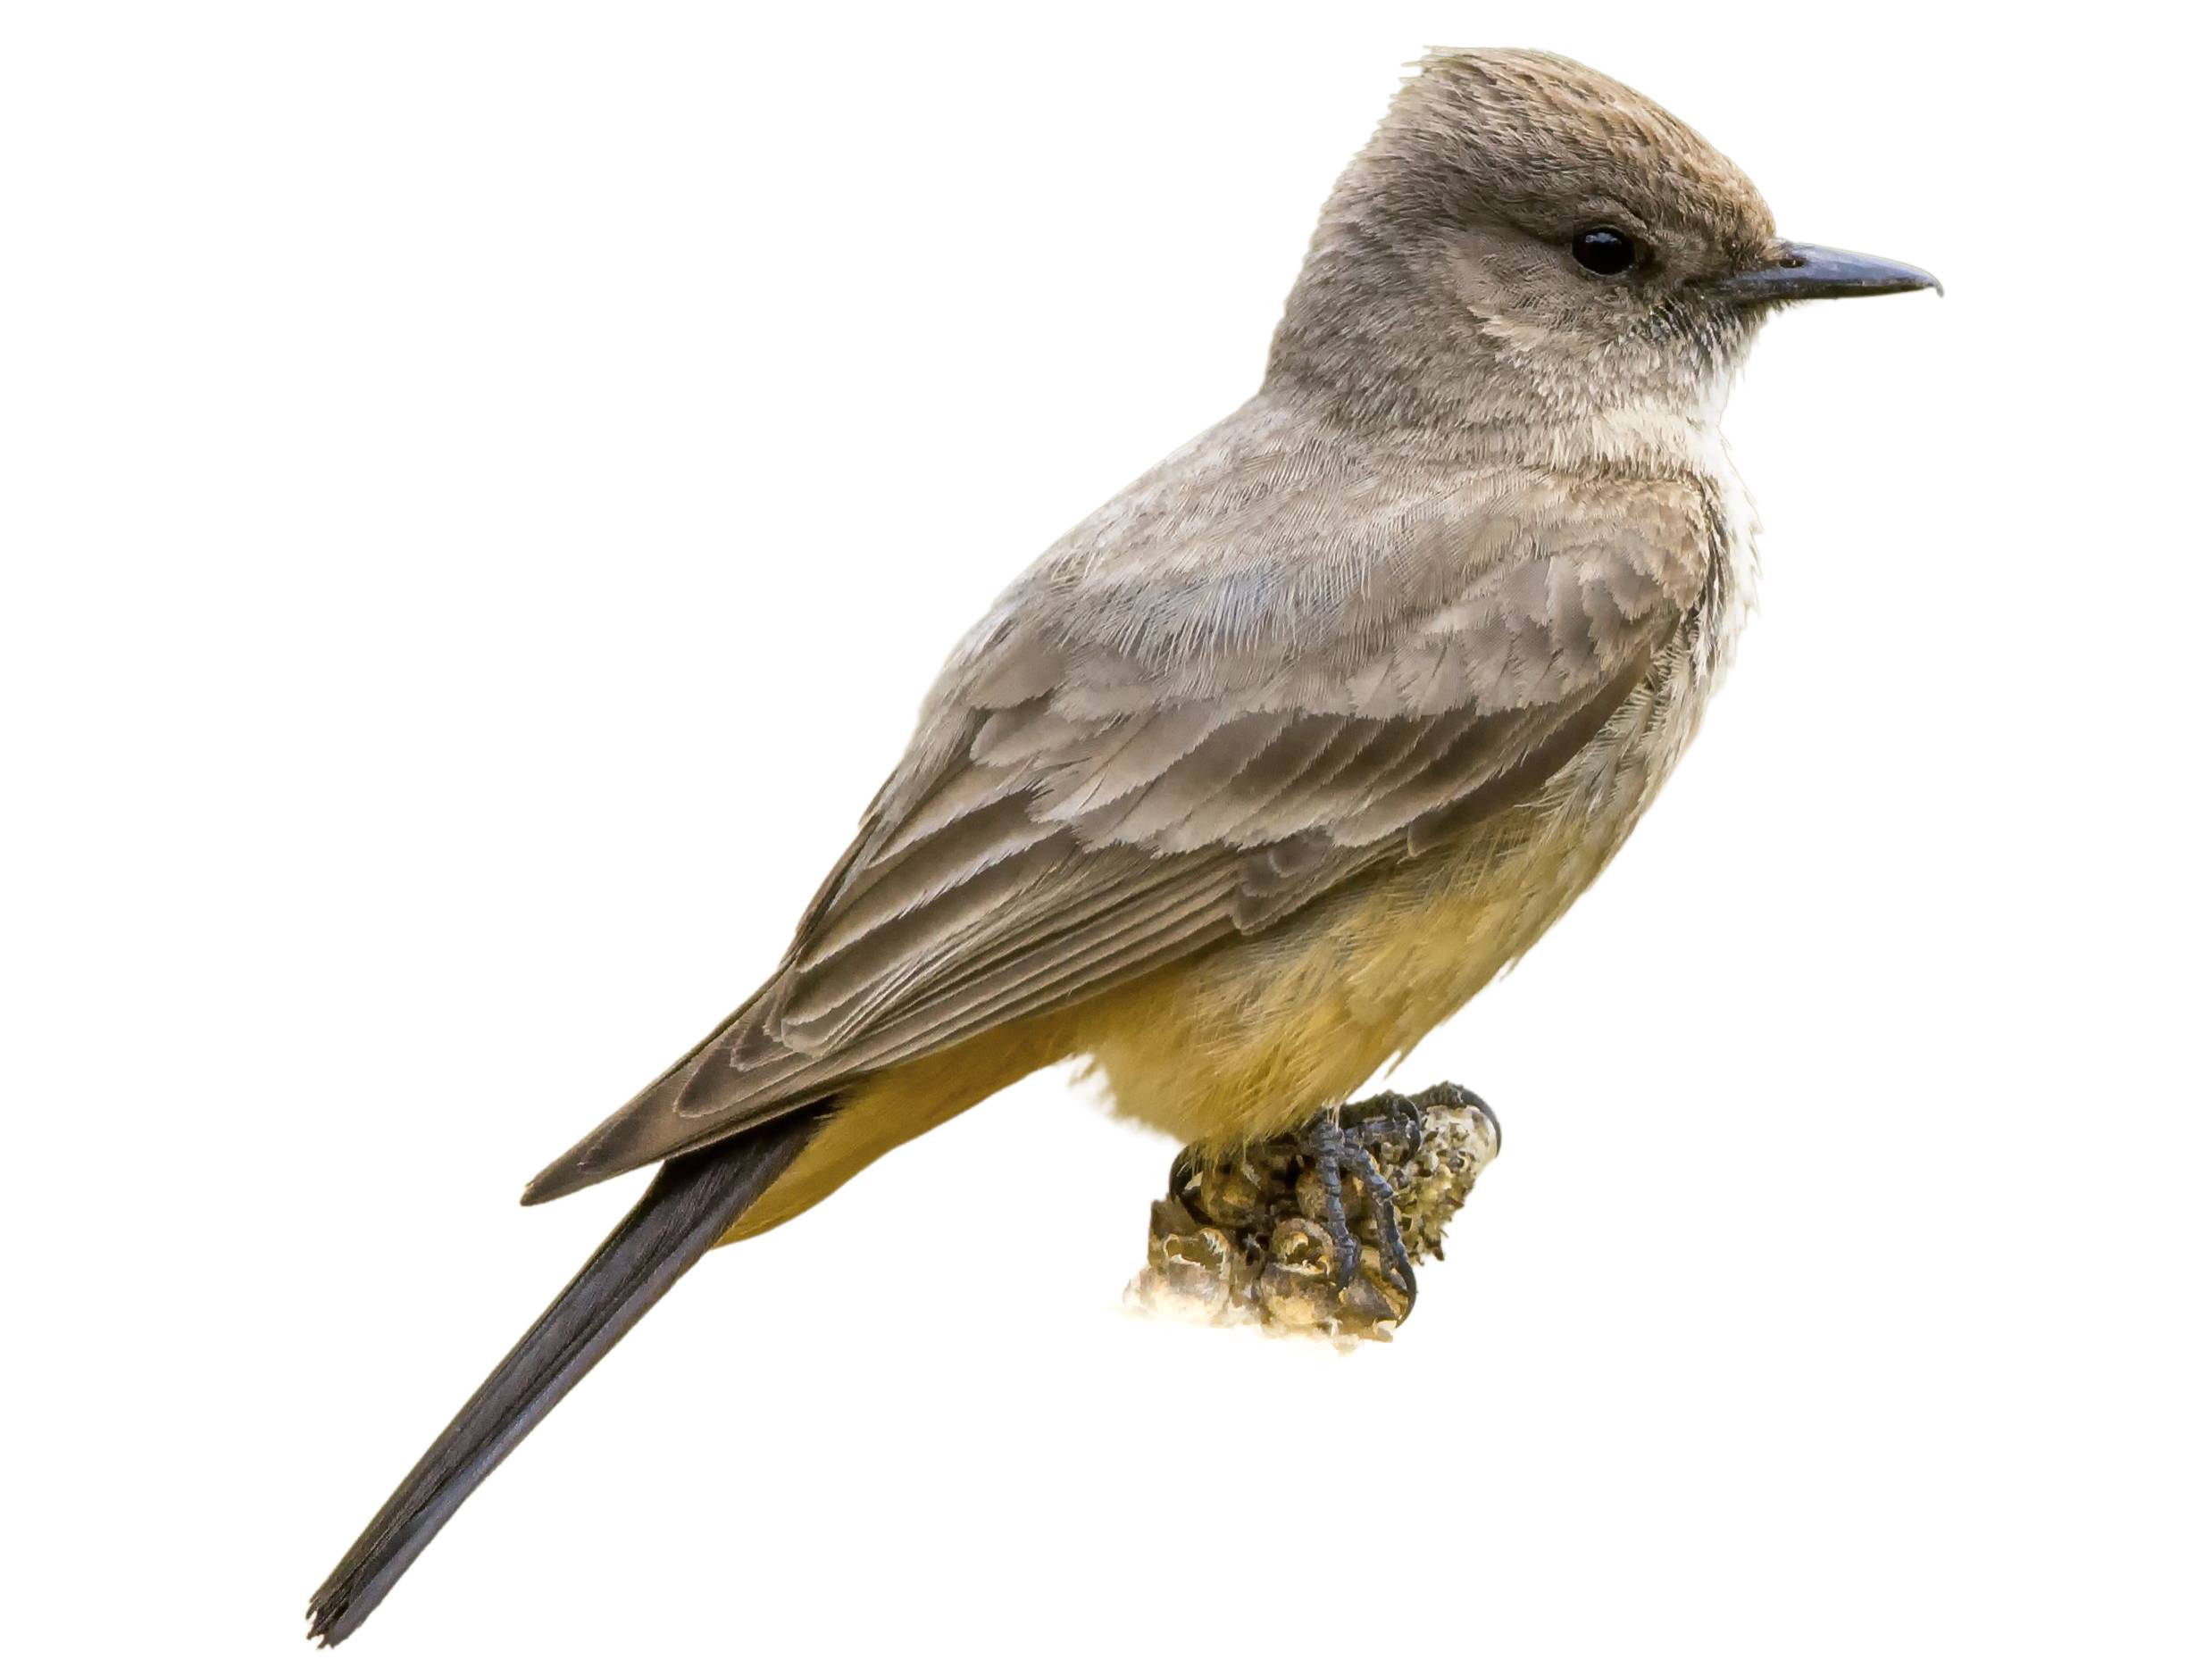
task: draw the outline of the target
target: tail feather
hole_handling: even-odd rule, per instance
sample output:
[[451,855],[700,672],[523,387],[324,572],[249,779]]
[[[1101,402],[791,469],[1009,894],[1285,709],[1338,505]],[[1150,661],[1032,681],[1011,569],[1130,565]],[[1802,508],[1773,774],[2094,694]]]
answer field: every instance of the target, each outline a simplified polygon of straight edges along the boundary
[[826,1105],[782,1118],[667,1163],[642,1198],[441,1433],[310,1600],[310,1638],[333,1646],[358,1628],[451,1515],[521,1439],[800,1155],[824,1115]]

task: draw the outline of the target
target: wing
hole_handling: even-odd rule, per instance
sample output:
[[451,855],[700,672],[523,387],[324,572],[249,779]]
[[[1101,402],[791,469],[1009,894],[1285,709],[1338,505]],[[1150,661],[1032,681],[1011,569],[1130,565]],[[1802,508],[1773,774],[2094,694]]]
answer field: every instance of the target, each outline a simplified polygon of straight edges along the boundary
[[[1421,855],[1541,787],[1614,714],[1682,622],[1703,584],[1709,530],[1700,498],[1579,500],[1551,481],[1501,472],[1474,482],[1332,477],[1328,455],[1231,452],[1177,458],[1075,532],[1005,596],[947,669],[909,752],[806,913],[781,967],[749,1004],[530,1185],[532,1203],[719,1138],[815,1100],[856,1079],[1029,1015],[1064,1007],[1236,934],[1258,931],[1368,869]],[[1315,503],[1356,504],[1324,527]]]

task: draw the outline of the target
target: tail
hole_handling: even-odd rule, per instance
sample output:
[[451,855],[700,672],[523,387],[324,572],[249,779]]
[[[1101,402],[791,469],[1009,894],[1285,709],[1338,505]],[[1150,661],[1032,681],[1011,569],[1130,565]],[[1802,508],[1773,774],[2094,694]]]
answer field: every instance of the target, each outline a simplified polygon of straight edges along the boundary
[[310,1638],[333,1646],[357,1629],[468,1496],[592,1366],[797,1158],[826,1113],[826,1105],[770,1122],[666,1163],[643,1197],[476,1392],[397,1488],[309,1603]]

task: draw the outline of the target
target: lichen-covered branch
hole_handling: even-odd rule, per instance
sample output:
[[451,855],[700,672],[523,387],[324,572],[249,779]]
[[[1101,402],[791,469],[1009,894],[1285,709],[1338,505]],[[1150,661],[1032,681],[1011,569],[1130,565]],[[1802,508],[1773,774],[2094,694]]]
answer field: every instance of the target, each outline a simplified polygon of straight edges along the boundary
[[1446,1082],[1412,1097],[1385,1094],[1326,1115],[1299,1132],[1218,1159],[1200,1159],[1187,1149],[1175,1163],[1167,1196],[1153,1204],[1147,1266],[1128,1287],[1131,1300],[1155,1311],[1215,1323],[1255,1323],[1338,1338],[1387,1339],[1410,1313],[1415,1296],[1410,1272],[1394,1269],[1393,1230],[1410,1261],[1441,1260],[1445,1230],[1499,1147],[1497,1119],[1473,1093]]

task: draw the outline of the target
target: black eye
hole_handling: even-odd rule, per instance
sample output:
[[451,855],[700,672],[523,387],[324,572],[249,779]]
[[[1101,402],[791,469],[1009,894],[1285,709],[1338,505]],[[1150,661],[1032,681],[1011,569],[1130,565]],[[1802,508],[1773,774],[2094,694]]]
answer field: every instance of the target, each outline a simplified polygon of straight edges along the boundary
[[1585,268],[1600,276],[1617,276],[1630,270],[1637,262],[1638,249],[1631,238],[1615,228],[1600,226],[1584,230],[1575,236],[1571,246],[1575,260]]

